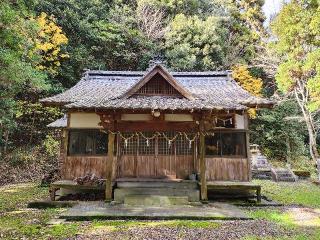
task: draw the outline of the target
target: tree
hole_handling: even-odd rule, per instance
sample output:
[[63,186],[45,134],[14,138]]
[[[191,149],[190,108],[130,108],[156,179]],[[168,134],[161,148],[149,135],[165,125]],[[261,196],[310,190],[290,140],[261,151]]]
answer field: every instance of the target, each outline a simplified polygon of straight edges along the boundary
[[238,65],[234,67],[233,68],[232,75],[235,80],[247,91],[255,96],[261,96],[262,87],[263,83],[261,78],[257,78],[253,76],[252,75],[249,70],[248,67],[249,66],[242,65]]
[[[240,86],[246,90],[250,93],[255,96],[261,96],[261,94],[263,83],[262,79],[254,77],[250,72],[248,68],[248,66],[242,65],[238,65],[233,67],[232,76],[234,80],[238,82]],[[256,110],[252,108],[248,110],[248,111],[250,118],[256,118]]]
[[239,18],[243,20],[248,28],[252,31],[253,36],[255,39],[259,39],[264,35],[265,31],[263,24],[265,20],[265,16],[262,9],[263,6],[265,1],[263,0],[232,0],[237,8],[237,12],[239,16]]
[[164,21],[164,13],[163,9],[159,8],[156,8],[151,5],[145,4],[139,4],[137,8],[138,25],[141,32],[143,32],[146,37],[151,40],[157,42],[163,38],[165,32],[163,19]]
[[292,160],[287,163],[295,163],[298,165],[303,165],[296,160],[301,160],[301,156],[307,156],[307,148],[305,143],[306,135],[306,128],[298,121],[292,121],[287,116],[296,116],[299,112],[299,107],[292,99],[287,101],[283,101],[275,106],[272,110],[267,109],[259,110],[255,119],[251,121],[250,128],[250,138],[252,142],[258,144],[261,148],[264,154],[271,160],[285,161]]
[[56,22],[62,29],[68,38],[68,43],[66,48],[69,58],[65,61],[57,75],[54,79],[65,87],[71,87],[80,79],[84,69],[106,69],[110,70],[137,69],[145,69],[155,46],[150,39],[145,36],[143,31],[139,27],[137,13],[136,9],[137,5],[135,1],[123,1],[119,0],[113,1],[100,0],[90,1],[58,0],[41,0],[35,6],[35,11],[39,14],[43,12],[54,16]]
[[28,54],[34,47],[34,38],[37,34],[37,25],[29,18],[30,15],[22,1],[12,5],[11,1],[5,0],[0,2],[0,138],[0,145],[4,147],[0,151],[6,151],[9,139],[9,135],[16,125],[15,120],[16,104],[15,97],[18,92],[25,88],[31,89],[34,91],[48,89],[49,86],[46,81],[46,74],[40,71],[35,68],[36,63],[39,56],[35,55],[31,56]]
[[230,0],[227,5],[228,15],[229,16],[227,21],[225,21],[225,26],[228,30],[228,36],[226,44],[228,46],[227,51],[226,58],[226,62],[230,65],[227,67],[231,67],[237,64],[255,65],[255,60],[261,50],[262,37],[265,35],[265,30],[263,25],[265,18],[262,8],[265,0]]
[[202,21],[198,16],[191,16],[189,17],[183,14],[177,14],[169,26],[169,29],[166,34],[165,37],[166,57],[170,66],[177,70],[205,70],[218,69],[222,68],[225,57],[224,46],[226,31],[221,26],[221,19],[217,17],[211,16]]
[[61,64],[60,61],[69,56],[62,52],[60,48],[68,43],[68,39],[62,31],[61,27],[57,25],[53,16],[49,17],[46,13],[42,12],[35,20],[39,27],[37,39],[36,37],[35,42],[35,46],[31,53],[31,55],[35,53],[40,56],[39,62],[36,67],[40,70],[44,70],[52,74],[56,74],[58,69]]
[[272,23],[272,30],[277,40],[270,47],[274,47],[281,58],[282,62],[279,66],[276,78],[277,85],[281,91],[294,97],[299,106],[308,130],[310,153],[313,160],[317,163],[319,178],[320,180],[320,159],[317,147],[317,136],[319,127],[316,123],[316,118],[318,117],[320,102],[320,42],[319,38],[320,34],[320,6],[318,1],[308,0],[293,0],[285,5],[279,14]]
[[[20,124],[18,116],[20,109],[26,109],[27,105],[33,106],[32,102],[38,101],[39,96],[44,92],[50,90],[53,85],[49,76],[56,72],[59,67],[61,59],[65,57],[61,48],[67,41],[66,37],[62,32],[60,27],[56,25],[53,18],[49,17],[43,13],[38,17],[29,9],[24,1],[13,1],[5,0],[0,3],[0,137],[0,144],[3,148],[0,152],[6,152],[9,142],[13,140],[16,133],[16,128]],[[30,111],[37,112],[40,106],[37,106],[38,109],[30,107]],[[20,100],[25,99],[21,108]],[[41,120],[39,125],[44,124]],[[32,6],[31,1],[27,2]],[[23,134],[29,134],[24,132]]]

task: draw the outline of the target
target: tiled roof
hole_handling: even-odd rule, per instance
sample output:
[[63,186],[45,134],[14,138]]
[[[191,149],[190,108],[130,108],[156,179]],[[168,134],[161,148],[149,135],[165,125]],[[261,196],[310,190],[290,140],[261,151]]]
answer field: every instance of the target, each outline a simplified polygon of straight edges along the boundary
[[58,119],[55,121],[47,125],[47,127],[56,128],[63,128],[67,127],[67,117],[65,114],[62,118]]
[[83,78],[73,87],[60,94],[40,100],[41,102],[52,105],[56,104],[63,105],[67,108],[88,109],[145,109],[174,110],[243,110],[250,106],[259,106],[263,107],[272,105],[272,101],[253,96],[239,86],[234,80],[229,77],[228,72],[223,71],[217,72],[171,72],[171,74],[178,83],[192,94],[194,100],[190,100],[186,98],[180,98],[164,96],[132,96],[128,98],[122,96],[149,72],[127,71],[94,71],[90,70],[85,73]]

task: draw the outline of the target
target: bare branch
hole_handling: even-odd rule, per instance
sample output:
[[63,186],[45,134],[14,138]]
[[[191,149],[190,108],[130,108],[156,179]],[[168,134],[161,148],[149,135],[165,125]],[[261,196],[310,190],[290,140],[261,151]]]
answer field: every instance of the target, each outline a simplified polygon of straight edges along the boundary
[[139,7],[137,11],[138,22],[138,26],[141,31],[150,39],[154,41],[160,39],[164,36],[165,30],[164,25],[163,27],[164,11],[161,9],[156,9],[153,7],[149,5],[144,5],[140,7]]

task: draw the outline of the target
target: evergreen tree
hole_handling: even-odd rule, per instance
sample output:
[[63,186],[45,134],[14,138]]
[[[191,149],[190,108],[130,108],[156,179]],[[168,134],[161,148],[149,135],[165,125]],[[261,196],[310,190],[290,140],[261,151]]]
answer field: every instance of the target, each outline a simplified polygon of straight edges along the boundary
[[319,127],[316,123],[318,116],[320,101],[320,42],[319,38],[320,34],[320,5],[318,1],[308,0],[293,0],[284,7],[272,23],[272,30],[276,38],[276,42],[270,46],[276,49],[279,56],[282,61],[278,69],[276,77],[277,84],[280,90],[285,93],[294,97],[299,106],[308,130],[310,153],[314,161],[317,162],[319,178],[320,180],[320,158],[317,146],[317,135]]

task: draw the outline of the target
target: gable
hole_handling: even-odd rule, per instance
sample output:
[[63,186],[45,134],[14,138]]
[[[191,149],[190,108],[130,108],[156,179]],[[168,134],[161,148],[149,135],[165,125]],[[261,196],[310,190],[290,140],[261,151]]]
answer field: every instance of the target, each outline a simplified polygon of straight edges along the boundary
[[160,65],[155,65],[144,77],[124,94],[125,99],[134,95],[146,95],[151,96],[155,95],[162,96],[173,96],[177,97],[186,98],[189,100],[194,100],[192,94],[187,90],[177,81],[173,77],[165,68]]
[[163,76],[158,73],[154,76],[133,95],[157,95],[174,96],[178,96],[183,97],[172,85],[167,82]]

